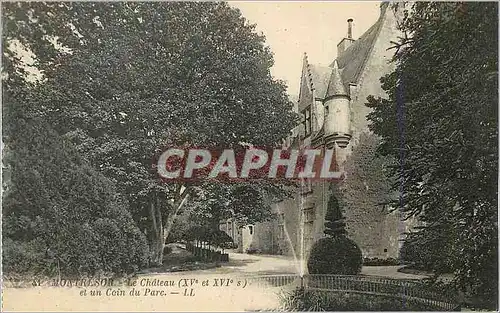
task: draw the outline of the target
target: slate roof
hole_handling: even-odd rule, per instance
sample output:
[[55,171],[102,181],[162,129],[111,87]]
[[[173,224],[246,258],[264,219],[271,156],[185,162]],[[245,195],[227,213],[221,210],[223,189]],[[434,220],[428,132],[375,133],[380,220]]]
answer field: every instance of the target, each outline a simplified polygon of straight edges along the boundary
[[337,61],[338,65],[341,70],[341,76],[345,86],[348,90],[349,83],[357,83],[365,64],[367,61],[382,27],[384,19],[384,14],[381,15],[375,24],[370,27],[363,35],[347,48],[330,66],[333,67],[334,62]]
[[347,93],[342,80],[341,75],[339,72],[337,61],[334,61],[333,68],[331,69],[331,73],[328,85],[327,91],[324,97],[326,98],[334,96],[338,96],[343,95],[347,96]]
[[[344,87],[344,91],[349,91],[349,83],[357,84],[367,61],[372,51],[383,25],[388,2],[381,5],[381,14],[377,21],[362,35],[356,40],[327,67],[308,63],[306,54],[305,57],[305,63],[307,67],[309,79],[309,83],[315,90],[315,97],[322,99],[334,93],[343,93],[338,84],[337,76],[333,69],[336,61],[338,68],[338,72]],[[332,77],[335,77],[335,82],[331,81]]]

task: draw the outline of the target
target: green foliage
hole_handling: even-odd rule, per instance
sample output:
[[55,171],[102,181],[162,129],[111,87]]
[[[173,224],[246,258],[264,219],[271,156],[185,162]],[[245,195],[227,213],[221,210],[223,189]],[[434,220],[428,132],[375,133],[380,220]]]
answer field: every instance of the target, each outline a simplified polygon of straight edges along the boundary
[[[456,278],[456,284],[479,304],[493,309],[497,307],[498,291],[497,269],[498,259],[497,209],[498,169],[498,53],[498,3],[415,2],[410,13],[402,4],[397,7],[405,16],[401,29],[404,35],[397,46],[398,50],[395,56],[397,66],[395,71],[381,79],[383,89],[387,91],[388,99],[369,97],[367,105],[374,110],[369,116],[371,129],[383,139],[378,152],[393,157],[398,161],[390,173],[398,179],[392,188],[401,195],[394,205],[409,216],[417,216],[423,227],[419,236],[429,242],[436,242],[446,237],[445,252]],[[433,256],[436,260],[435,264],[442,263],[440,253]]]
[[215,229],[205,226],[193,226],[187,230],[187,231],[184,235],[184,239],[190,241],[201,241],[209,243],[211,245],[222,248],[227,248],[231,247],[233,243],[233,239],[222,230]]
[[116,197],[111,183],[82,160],[70,143],[61,138],[42,121],[35,119],[20,119],[7,121],[12,131],[4,142],[6,148],[4,162],[9,178],[3,201],[3,264],[5,273],[34,273],[48,275],[54,275],[59,272],[64,275],[90,275],[98,273],[111,273],[132,272],[147,265],[147,246],[144,236],[135,225],[127,209],[127,204]]
[[[283,82],[275,80],[269,72],[274,60],[264,38],[255,32],[255,26],[248,23],[237,10],[222,2],[145,2],[97,3],[67,2],[63,3],[6,3],[2,8],[4,24],[3,56],[5,88],[14,93],[27,86],[27,72],[11,43],[18,41],[21,47],[33,53],[35,61],[32,65],[40,77],[25,90],[26,99],[18,109],[27,115],[41,117],[61,135],[69,139],[89,162],[117,186],[116,192],[126,198],[135,221],[141,229],[148,232],[152,249],[162,248],[162,241],[168,236],[169,224],[179,212],[179,185],[162,183],[156,175],[154,159],[165,147],[186,145],[231,147],[242,142],[264,146],[279,143],[297,123]],[[223,207],[205,206],[199,209],[213,216],[234,212],[235,218],[257,220],[268,217],[270,206],[263,202],[270,189],[280,195],[280,186],[273,184],[250,184],[244,188],[200,185],[197,189],[210,189],[207,196],[231,193],[232,203]]]
[[347,235],[347,232],[345,228],[346,224],[345,223],[339,203],[335,195],[332,193],[329,198],[328,203],[327,211],[325,217],[325,228],[324,232],[325,234],[333,237],[338,236]]
[[218,230],[220,220],[232,218],[240,225],[253,224],[264,221],[270,220],[273,216],[271,210],[271,206],[273,202],[280,198],[286,197],[289,193],[278,185],[268,182],[260,181],[258,182],[251,182],[231,183],[227,184],[216,182],[207,182],[193,188],[191,203],[187,205],[192,209],[191,220],[201,225],[207,224]]
[[219,247],[225,249],[230,248],[233,246],[234,242],[232,238],[225,232],[221,230],[216,230],[211,233],[211,234],[209,238],[209,242],[217,247]]
[[362,264],[362,254],[360,249],[355,242],[344,236],[336,236],[332,237],[322,238],[314,244],[311,250],[307,265],[310,274],[331,274],[354,275],[358,274],[361,270]]
[[444,236],[450,232],[450,230],[444,230],[440,227],[439,229],[431,228],[427,228],[423,231],[415,231],[407,235],[400,251],[400,259],[405,262],[411,264],[413,268],[429,271],[440,274],[452,272],[452,260],[453,256],[451,250],[452,246],[449,238]]
[[11,238],[3,236],[2,241],[3,270],[6,276],[11,275],[35,272],[41,272],[43,271],[48,274],[57,274],[57,264],[51,263],[45,259],[47,254],[40,247],[43,241],[39,239],[38,240],[34,239],[28,242],[24,241],[14,240]]
[[316,311],[385,311],[431,311],[436,310],[436,308],[411,299],[405,299],[404,301],[399,297],[390,298],[392,297],[374,295],[343,292],[325,291],[312,291],[300,289],[281,295],[281,310],[286,311]]
[[192,226],[186,233],[185,239],[189,241],[197,240],[198,241],[203,241],[208,242],[209,237],[211,232],[210,228],[206,226]]
[[346,225],[343,217],[342,210],[335,195],[336,189],[331,186],[327,210],[325,217],[325,228],[324,233],[329,237],[320,239],[319,241],[315,242],[311,250],[307,265],[310,274],[338,274],[353,275],[357,274],[361,271],[362,261],[362,253],[358,245],[353,241],[347,237]]

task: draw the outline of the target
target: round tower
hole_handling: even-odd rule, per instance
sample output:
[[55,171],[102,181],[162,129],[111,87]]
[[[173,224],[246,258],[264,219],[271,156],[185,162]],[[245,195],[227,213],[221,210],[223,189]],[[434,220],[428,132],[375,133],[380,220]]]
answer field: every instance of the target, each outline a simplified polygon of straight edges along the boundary
[[352,136],[350,126],[350,111],[349,98],[342,81],[339,71],[337,61],[335,61],[333,67],[324,102],[325,115],[324,132],[325,143],[328,148],[333,148],[336,142],[338,147],[343,148],[347,147]]

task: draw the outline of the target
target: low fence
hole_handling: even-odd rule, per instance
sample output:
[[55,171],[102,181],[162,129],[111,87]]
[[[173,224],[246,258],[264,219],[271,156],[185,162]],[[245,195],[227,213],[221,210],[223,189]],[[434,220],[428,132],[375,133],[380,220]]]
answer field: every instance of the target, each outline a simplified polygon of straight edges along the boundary
[[393,279],[382,277],[355,275],[305,275],[301,277],[297,275],[268,275],[248,278],[250,284],[265,287],[282,287],[286,286],[295,287],[302,287],[307,290],[313,290],[331,292],[344,292],[366,294],[377,296],[399,298],[403,301],[409,301],[421,303],[427,307],[442,311],[451,311],[460,310],[460,306],[454,294],[441,290],[434,290],[429,286],[418,280],[407,280]]
[[229,255],[225,253],[224,254],[219,251],[215,251],[210,249],[199,247],[196,246],[191,243],[187,243],[186,246],[186,250],[190,252],[195,256],[199,257],[204,260],[208,261],[217,262],[228,262],[229,260]]

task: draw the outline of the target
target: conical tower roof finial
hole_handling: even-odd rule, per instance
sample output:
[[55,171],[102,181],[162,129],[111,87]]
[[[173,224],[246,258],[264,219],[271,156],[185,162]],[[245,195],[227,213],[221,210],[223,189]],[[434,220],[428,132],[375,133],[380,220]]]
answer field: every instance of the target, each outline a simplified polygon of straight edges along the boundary
[[325,99],[334,96],[347,96],[347,93],[344,86],[339,70],[337,61],[335,59],[333,66],[327,90],[325,97]]

